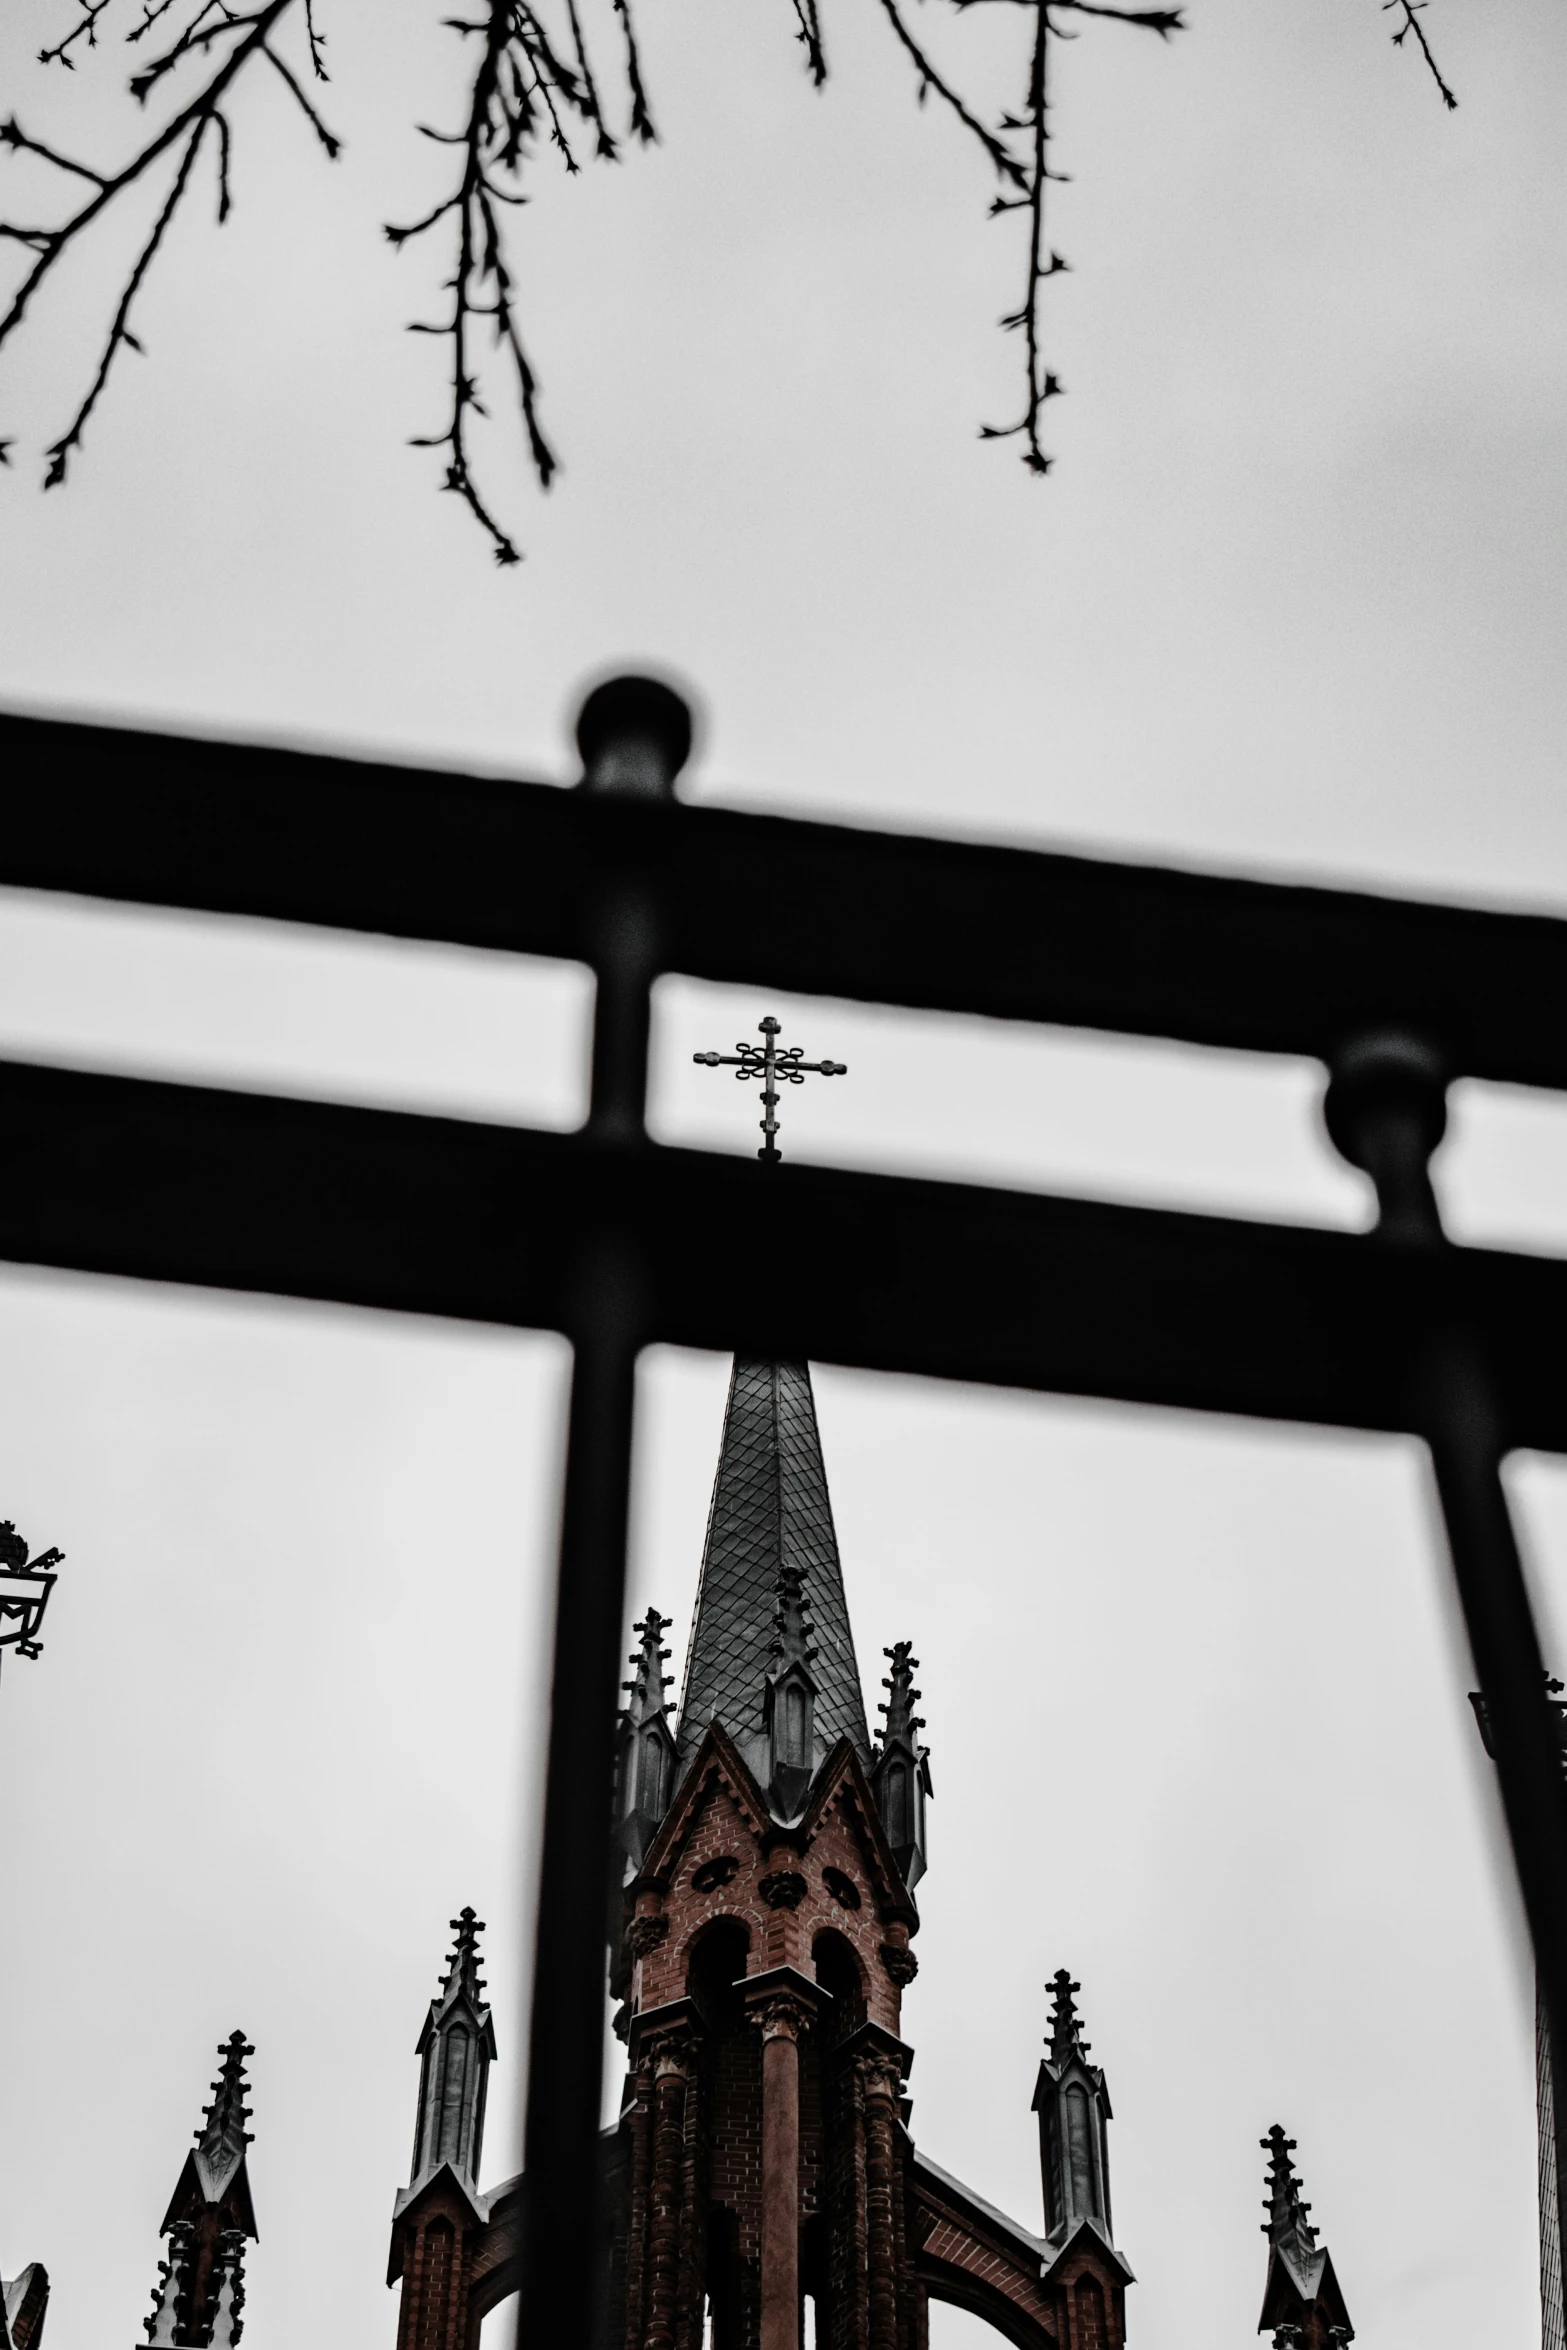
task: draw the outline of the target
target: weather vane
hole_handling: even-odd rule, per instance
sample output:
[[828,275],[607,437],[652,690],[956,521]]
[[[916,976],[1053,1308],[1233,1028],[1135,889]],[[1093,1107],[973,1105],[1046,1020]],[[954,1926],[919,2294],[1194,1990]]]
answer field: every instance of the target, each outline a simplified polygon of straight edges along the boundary
[[758,1077],[763,1081],[762,1102],[764,1115],[759,1125],[765,1139],[757,1155],[765,1163],[778,1164],[782,1158],[775,1139],[777,1132],[778,1081],[800,1085],[808,1073],[829,1076],[847,1074],[847,1065],[827,1059],[812,1063],[803,1061],[801,1047],[778,1050],[777,1041],[782,1025],[769,1014],[758,1024],[764,1042],[761,1049],[739,1040],[733,1055],[722,1055],[714,1051],[694,1053],[694,1063],[709,1067],[733,1066],[738,1082]]

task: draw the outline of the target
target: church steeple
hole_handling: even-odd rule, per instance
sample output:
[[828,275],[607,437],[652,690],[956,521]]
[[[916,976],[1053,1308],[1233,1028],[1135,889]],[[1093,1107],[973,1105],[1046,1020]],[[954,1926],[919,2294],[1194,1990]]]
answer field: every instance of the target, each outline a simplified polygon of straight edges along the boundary
[[781,1626],[789,1611],[809,1609],[810,1660],[795,1659],[812,1680],[808,1753],[790,1767],[812,1773],[839,1739],[847,1736],[865,1767],[872,1758],[808,1366],[735,1357],[687,1663],[677,1746],[681,1773],[687,1769],[711,1721],[720,1720],[764,1789],[773,1775],[772,1694],[780,1665]]
[[250,2109],[246,2103],[245,2060],[255,2052],[237,2029],[218,2050],[223,2063],[193,2149],[187,2156],[160,2231],[169,2242],[145,2327],[148,2345],[196,2346],[196,2350],[232,2350],[242,2333],[244,2243],[257,2237],[247,2166]]

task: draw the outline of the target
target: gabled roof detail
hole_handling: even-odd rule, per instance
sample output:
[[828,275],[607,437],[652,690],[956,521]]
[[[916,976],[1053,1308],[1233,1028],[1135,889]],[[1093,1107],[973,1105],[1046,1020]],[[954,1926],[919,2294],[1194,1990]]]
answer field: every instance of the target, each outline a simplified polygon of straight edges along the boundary
[[681,1771],[688,1771],[709,1724],[718,1719],[755,1769],[767,1772],[760,1752],[769,1669],[776,1668],[780,1579],[786,1569],[798,1572],[796,1590],[809,1611],[814,1648],[814,1739],[822,1755],[845,1736],[868,1765],[870,1745],[807,1364],[735,1357],[686,1670],[678,1743]]
[[892,1847],[861,1757],[848,1740],[843,1738],[825,1760],[813,1785],[810,1801],[796,1830],[802,1846],[807,1850],[830,1810],[838,1804],[852,1815],[878,1903],[888,1920],[902,1916],[914,1932],[918,1929],[918,1915]]
[[713,1723],[704,1735],[644,1858],[643,1871],[646,1877],[658,1879],[667,1876],[715,1786],[721,1785],[736,1804],[755,1834],[762,1835],[772,1825],[766,1801],[745,1761],[720,1721]]

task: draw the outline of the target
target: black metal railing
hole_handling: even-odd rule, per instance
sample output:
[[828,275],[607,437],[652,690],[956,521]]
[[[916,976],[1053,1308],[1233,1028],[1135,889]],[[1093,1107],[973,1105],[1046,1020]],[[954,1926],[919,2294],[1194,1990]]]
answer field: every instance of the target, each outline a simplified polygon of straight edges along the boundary
[[[525,2155],[530,2180],[523,2316],[529,2339],[584,2343],[593,2286],[592,2201],[601,2086],[605,1853],[621,1634],[635,1358],[650,1341],[744,1349],[1053,1391],[1418,1435],[1430,1446],[1555,2046],[1567,2045],[1567,1801],[1533,1621],[1499,1472],[1514,1445],[1567,1451],[1567,1265],[1453,1246],[1443,1237],[1426,1169],[1458,1074],[1567,1089],[1567,923],[684,807],[673,796],[690,720],[665,688],[623,679],[591,696],[580,727],[586,777],[577,792],[35,720],[1,719],[0,883],[579,959],[597,974],[590,1116],[569,1136],[14,1064],[0,1066],[0,1255],[17,1261],[557,1329],[574,1347]],[[650,990],[662,973],[1317,1057],[1329,1067],[1329,1132],[1377,1186],[1380,1224],[1366,1237],[811,1167],[778,1168],[653,1145],[644,1127]],[[746,1278],[747,1245],[760,1215],[791,1278],[771,1295]]]

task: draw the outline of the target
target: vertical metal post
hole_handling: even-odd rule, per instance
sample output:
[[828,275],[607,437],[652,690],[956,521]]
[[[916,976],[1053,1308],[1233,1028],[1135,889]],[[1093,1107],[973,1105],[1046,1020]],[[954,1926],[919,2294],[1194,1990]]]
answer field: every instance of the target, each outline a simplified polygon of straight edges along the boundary
[[[531,2019],[519,2342],[586,2350],[601,2256],[596,2214],[605,2001],[604,1893],[611,1819],[636,1366],[642,1320],[641,1269],[628,1235],[601,1226],[585,1234],[573,1272],[573,1363],[560,1543],[548,1760]],[[659,965],[657,882],[643,867],[610,861],[600,873],[588,913],[597,981],[589,1132],[610,1146],[634,1149],[643,1144],[650,989]],[[667,802],[691,741],[690,711],[668,688],[649,680],[622,677],[594,691],[577,725],[587,794]]]
[[[1416,1398],[1431,1454],[1456,1584],[1487,1716],[1505,1812],[1554,2047],[1567,2050],[1567,1792],[1559,1727],[1552,1707],[1522,1564],[1501,1478],[1508,1439],[1494,1375],[1476,1336],[1455,1313],[1438,1310],[1424,1330],[1412,1333]],[[1429,1159],[1445,1128],[1445,1074],[1439,1054],[1423,1039],[1386,1031],[1355,1040],[1335,1060],[1325,1108],[1329,1131],[1342,1154],[1373,1175],[1381,1211],[1378,1233],[1387,1245],[1429,1254],[1436,1266],[1446,1245],[1428,1172]]]

